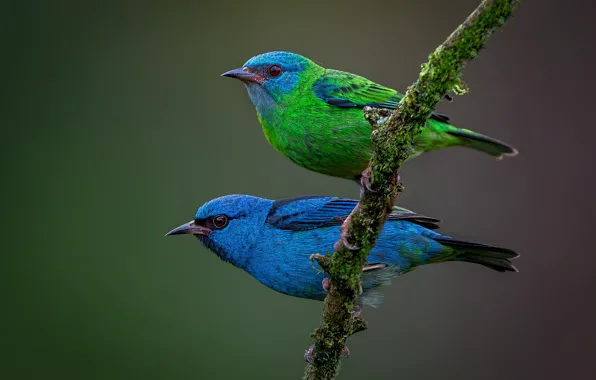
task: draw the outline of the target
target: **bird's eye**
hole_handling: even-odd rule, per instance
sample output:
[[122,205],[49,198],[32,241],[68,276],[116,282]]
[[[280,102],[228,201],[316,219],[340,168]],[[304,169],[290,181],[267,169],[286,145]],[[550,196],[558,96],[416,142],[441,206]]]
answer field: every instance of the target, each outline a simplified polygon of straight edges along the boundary
[[272,77],[276,77],[280,75],[282,71],[280,66],[276,65],[273,65],[269,67],[268,71],[270,76]]
[[226,215],[219,215],[212,218],[213,225],[218,229],[221,229],[227,226],[228,222],[228,219]]

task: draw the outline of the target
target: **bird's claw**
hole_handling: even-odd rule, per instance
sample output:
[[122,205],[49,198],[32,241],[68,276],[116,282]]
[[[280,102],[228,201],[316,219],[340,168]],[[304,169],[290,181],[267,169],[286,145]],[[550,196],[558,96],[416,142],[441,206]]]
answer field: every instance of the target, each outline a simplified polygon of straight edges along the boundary
[[368,169],[362,173],[361,178],[361,186],[368,191],[372,193],[376,193],[377,191],[372,188],[371,181],[370,170]]
[[354,318],[358,318],[361,314],[363,309],[361,305],[356,305],[352,310],[353,319]]
[[305,350],[304,356],[304,360],[308,363],[312,365],[313,363],[314,357],[313,359],[314,344],[309,347],[309,348]]
[[326,293],[327,291],[327,294],[330,290],[330,279],[327,277],[322,280],[322,286]]
[[341,354],[346,358],[348,358],[350,355],[350,351],[347,346],[344,346],[342,349],[342,350]]
[[[312,365],[314,364],[314,359],[313,355],[314,349],[314,344],[309,347],[309,348],[305,350],[304,356],[304,360],[308,363]],[[350,351],[347,346],[344,345],[342,349],[341,354],[343,357],[348,358],[350,355]]]
[[353,251],[357,251],[361,248],[355,244],[351,244],[348,240],[353,238],[354,237],[346,232],[342,231],[340,235],[340,239],[343,244],[348,250]]
[[[314,263],[316,260],[320,255],[318,254],[312,254],[309,258],[310,264],[313,270],[318,274],[322,272],[323,271],[319,268],[315,267]],[[317,262],[318,264],[318,261]]]
[[[370,172],[370,168],[368,168],[364,171],[363,171],[360,177],[361,191],[361,198],[365,189],[370,192],[373,193],[377,193],[378,191],[372,188]],[[399,183],[401,179],[399,172],[397,175],[397,182]]]

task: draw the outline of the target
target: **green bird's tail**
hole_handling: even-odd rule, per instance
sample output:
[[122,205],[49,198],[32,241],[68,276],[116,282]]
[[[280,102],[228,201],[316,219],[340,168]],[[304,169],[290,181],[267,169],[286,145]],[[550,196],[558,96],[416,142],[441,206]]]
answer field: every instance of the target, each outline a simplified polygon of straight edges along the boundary
[[499,158],[505,155],[508,156],[514,156],[518,154],[517,150],[511,146],[505,143],[490,137],[465,129],[461,129],[453,127],[453,129],[448,129],[446,133],[456,138],[458,142],[454,145],[466,146],[486,153]]
[[508,249],[481,244],[455,240],[447,238],[435,239],[443,245],[454,249],[456,254],[450,261],[460,261],[478,264],[500,272],[512,271],[517,273],[517,270],[510,260],[520,256],[515,252]]
[[516,149],[509,145],[503,142],[467,129],[461,129],[447,123],[445,118],[441,120],[430,118],[421,134],[416,137],[415,142],[415,155],[441,148],[460,146],[469,147],[496,157],[501,158],[504,156],[514,156],[518,153]]

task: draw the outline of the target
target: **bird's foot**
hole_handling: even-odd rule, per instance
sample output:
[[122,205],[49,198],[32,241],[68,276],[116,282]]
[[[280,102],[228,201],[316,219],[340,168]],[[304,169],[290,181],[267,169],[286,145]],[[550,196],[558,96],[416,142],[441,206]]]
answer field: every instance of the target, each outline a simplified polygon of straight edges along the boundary
[[376,193],[377,191],[373,189],[372,188],[371,183],[370,168],[367,168],[367,169],[363,171],[360,179],[361,185],[361,197],[362,197],[364,189],[372,193]]
[[361,315],[363,308],[361,305],[356,305],[352,310],[352,312],[353,318],[357,318]]
[[314,261],[315,263],[317,256],[318,258],[318,254],[312,254],[309,258],[310,264],[312,268],[317,274],[321,272],[321,269],[316,267],[315,268]]
[[327,294],[330,290],[330,279],[327,277],[322,280],[322,286],[326,293],[327,291]]
[[[304,360],[311,365],[314,364],[314,354],[313,356],[315,344],[313,344],[306,350],[305,351],[304,356]],[[341,355],[347,359],[350,355],[350,351],[346,345],[342,348]]]
[[308,363],[312,365],[314,360],[313,355],[314,348],[314,344],[309,347],[309,348],[305,350],[304,356],[304,360]]
[[349,240],[353,240],[353,235],[350,234],[344,231],[343,227],[340,234],[340,239],[343,244],[348,250],[353,251],[357,251],[361,248],[360,247],[356,245],[349,242]]
[[348,358],[350,355],[350,351],[347,346],[344,346],[342,349],[341,355],[345,357],[346,358]]
[[[377,193],[378,191],[373,189],[371,183],[370,168],[368,168],[360,175],[361,192],[360,196],[362,197],[364,189],[372,193]],[[399,183],[401,179],[399,172],[397,175],[397,182]]]

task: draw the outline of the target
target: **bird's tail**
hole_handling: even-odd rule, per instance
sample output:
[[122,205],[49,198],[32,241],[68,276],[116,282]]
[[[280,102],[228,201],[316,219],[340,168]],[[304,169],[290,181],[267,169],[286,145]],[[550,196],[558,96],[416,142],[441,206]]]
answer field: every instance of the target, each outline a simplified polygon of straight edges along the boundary
[[466,146],[486,153],[499,158],[503,156],[514,156],[518,154],[517,150],[511,146],[505,143],[487,136],[465,129],[455,128],[446,131],[446,133],[458,139],[458,145]]
[[461,261],[479,264],[500,272],[512,271],[517,273],[517,270],[510,260],[519,257],[517,253],[509,249],[497,247],[481,244],[455,240],[448,238],[438,238],[438,242],[455,250],[456,254],[451,260],[454,261]]

